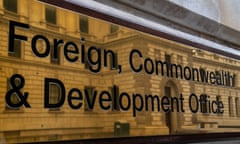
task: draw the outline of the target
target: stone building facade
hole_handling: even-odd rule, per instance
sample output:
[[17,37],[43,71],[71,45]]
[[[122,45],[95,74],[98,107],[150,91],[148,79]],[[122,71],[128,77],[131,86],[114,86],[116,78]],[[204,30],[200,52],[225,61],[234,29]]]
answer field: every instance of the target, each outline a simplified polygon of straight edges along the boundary
[[[239,60],[234,59],[209,52],[161,38],[146,34],[97,19],[51,6],[32,0],[24,0],[18,1],[0,0],[0,71],[0,134],[1,140],[11,143],[65,140],[76,139],[101,138],[120,136],[126,135],[116,134],[117,129],[116,122],[129,125],[129,132],[127,136],[162,135],[182,133],[239,131],[240,109],[239,92]],[[212,72],[215,76],[222,71],[228,72],[235,79],[231,82],[220,85],[189,80],[166,76],[167,70],[164,71],[165,76],[154,74],[147,74],[145,70],[135,73],[130,66],[129,55],[134,48],[142,52],[142,57],[135,53],[133,60],[133,65],[138,68],[142,63],[149,72],[153,66],[150,60],[166,62],[170,64],[177,64]],[[142,109],[133,116],[133,94],[149,95],[161,97],[165,96],[178,98],[182,95],[185,100],[183,104],[184,112],[177,112],[175,103],[172,112],[157,111],[159,103],[149,101],[136,97],[135,106],[139,108],[142,104],[154,107],[154,111]],[[93,46],[102,51],[100,57],[104,57],[103,50],[110,50],[117,55],[116,63],[121,66],[121,71],[111,68],[112,60],[107,61],[107,67],[103,67],[103,58],[100,72],[96,73],[90,71],[89,59],[85,59],[85,64],[80,60],[83,56],[80,50],[83,44],[87,50]],[[25,84],[21,93],[29,92],[28,100],[32,107],[27,109],[24,105],[18,108],[12,108],[6,105],[6,95],[13,86],[10,79],[15,73],[24,76]],[[64,83],[66,95],[65,103],[59,108],[44,108],[44,96],[46,95],[45,78],[57,79]],[[205,105],[207,113],[192,113],[189,108],[189,96],[194,92],[198,97],[202,94],[210,96],[210,100],[221,100],[224,105],[224,114],[209,113],[209,108]],[[32,49],[32,41],[37,34],[48,38],[51,50],[49,54],[41,58],[35,55]],[[113,88],[115,84],[115,94],[119,96],[122,91],[130,94],[129,99],[122,97],[122,106],[112,98],[103,106],[111,106],[108,110],[101,109],[99,95],[103,91],[108,91],[113,97]],[[14,53],[9,52],[10,21],[18,22],[29,25],[29,28],[15,27],[15,34],[26,36],[29,40],[14,40]],[[82,93],[82,107],[76,110],[72,109],[67,101],[67,97],[73,88],[79,89]],[[57,103],[63,94],[59,85],[50,82],[48,92],[50,96],[49,102]],[[37,39],[36,49],[41,54],[46,52],[47,43],[45,39]],[[98,92],[94,109],[88,107],[85,89],[89,95],[90,102],[94,101],[93,94]],[[68,42],[72,42],[68,48],[69,59],[80,58],[72,63],[66,59],[64,48]],[[12,103],[19,103],[19,95],[14,92],[11,96]],[[57,47],[58,51],[54,57],[54,40],[63,40]],[[93,62],[98,59],[97,51],[90,53]],[[74,42],[80,52],[76,55],[75,47]],[[71,94],[76,97],[80,95],[75,91]],[[126,108],[129,103],[129,110],[124,110],[118,107]],[[21,80],[17,79],[13,82],[17,85]],[[195,100],[192,105],[197,105]],[[75,100],[74,105],[79,104]],[[104,99],[110,98],[105,95]]]

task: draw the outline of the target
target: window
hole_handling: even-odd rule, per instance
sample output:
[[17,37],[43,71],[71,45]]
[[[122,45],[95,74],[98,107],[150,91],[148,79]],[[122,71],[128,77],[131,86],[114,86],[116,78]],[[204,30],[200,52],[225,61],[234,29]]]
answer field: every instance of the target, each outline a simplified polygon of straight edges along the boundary
[[45,18],[47,23],[56,24],[57,24],[56,20],[57,22],[56,16],[57,18],[56,9],[57,8],[50,6],[46,5],[45,8]]
[[160,60],[161,58],[161,51],[158,49],[154,49],[154,52],[156,60]]
[[11,52],[7,54],[10,56],[20,58],[21,56],[21,41],[17,39],[15,39],[14,42],[14,52]]
[[191,98],[189,102],[191,104],[191,108],[194,110],[197,110],[199,106],[198,104],[198,100],[197,100],[193,98]]
[[208,96],[205,94],[201,94],[200,97],[200,101],[202,101],[200,108],[201,108],[201,112],[205,114],[207,114],[209,111],[207,101]]
[[199,70],[200,76],[203,77],[204,77],[204,76],[206,73],[206,68],[200,67]]
[[[217,103],[218,102],[222,101],[222,99],[220,95],[217,95],[216,98]],[[216,114],[219,116],[222,116],[222,114],[220,113]]]
[[181,65],[183,65],[183,56],[179,55],[177,55],[177,63]]
[[88,59],[88,53],[85,53],[85,58],[84,56],[85,62],[85,69],[89,69],[91,65]]
[[236,112],[236,116],[239,117],[240,117],[240,105],[239,98],[237,96],[235,99]]
[[216,78],[218,79],[222,78],[219,76],[221,76],[220,71],[216,70],[215,69]]
[[200,73],[205,73],[206,69],[205,71],[205,68],[200,67],[199,69]]
[[[19,103],[20,102],[18,96],[17,97],[16,93],[14,93],[10,96],[12,97],[10,98],[12,103],[15,104]],[[7,78],[7,91],[11,89],[12,89],[10,82],[10,80],[11,79]],[[15,83],[17,87],[20,83],[20,80],[18,79],[17,80],[16,78]],[[7,105],[6,104],[6,109],[20,109],[18,108],[14,108],[10,107]]]
[[[165,61],[167,65],[167,68],[171,62],[171,55],[165,54]],[[169,73],[168,68],[163,72],[167,73],[168,76]]]
[[170,63],[171,63],[171,55],[166,54],[165,57],[165,62]]
[[232,85],[232,87],[236,87],[237,85],[236,86],[237,79],[237,75],[235,74],[233,74],[233,78],[231,79]]
[[[112,60],[108,61],[110,62],[110,70],[115,70],[118,66],[118,54],[116,53],[115,52],[113,56],[111,56],[112,59],[114,59],[114,61]],[[114,58],[112,58],[112,57],[113,57]]]
[[86,16],[80,15],[79,18],[79,26],[80,32],[87,33],[89,32],[89,26],[88,17]]
[[[49,88],[49,102],[50,104],[54,104],[58,103],[61,98],[61,91],[59,90],[61,90],[59,86],[58,85],[54,83],[50,83]],[[55,110],[59,110],[57,107]]]
[[[165,123],[168,128],[172,127],[171,126],[171,112],[169,111],[165,113]],[[171,95],[171,87],[166,86],[165,89],[165,96],[169,97],[170,99]]]
[[[56,48],[58,49],[56,53],[56,55],[54,58],[54,46],[51,46],[51,63],[54,64],[60,64],[60,47]],[[56,57],[56,58],[55,59],[55,57]]]
[[229,111],[229,115],[230,117],[234,116],[233,109],[233,99],[230,95],[228,98]]
[[110,27],[110,33],[114,33],[118,31],[119,30],[119,26],[114,24],[111,24]]
[[93,104],[94,101],[93,97],[94,99],[94,95],[96,91],[95,92],[95,87],[90,86],[86,86],[85,88],[84,86],[84,90],[86,90],[88,94],[88,96],[85,92],[84,105],[84,110],[87,111],[92,111],[92,109],[90,108],[88,104]]
[[115,85],[113,86],[115,87],[109,87],[109,89],[112,95],[112,110],[115,111],[120,111],[119,98],[119,87]]
[[17,13],[18,9],[17,4],[18,6],[17,0],[3,0],[3,4],[4,8],[5,9],[12,12]]

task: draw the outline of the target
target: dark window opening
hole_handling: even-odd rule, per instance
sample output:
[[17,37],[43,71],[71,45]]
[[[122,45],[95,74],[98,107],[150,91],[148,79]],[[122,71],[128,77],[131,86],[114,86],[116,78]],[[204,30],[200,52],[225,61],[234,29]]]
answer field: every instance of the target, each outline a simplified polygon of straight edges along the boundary
[[21,41],[17,39],[14,40],[14,46],[13,44],[14,48],[14,52],[9,52],[8,55],[14,57],[20,58],[21,56]]
[[208,114],[209,113],[209,109],[207,101],[208,97],[206,94],[201,94],[200,97],[201,102],[202,100],[201,107],[201,112],[204,114]]
[[[58,103],[61,98],[61,91],[59,90],[61,90],[59,86],[58,85],[54,83],[50,83],[49,88],[49,102],[50,104],[54,104]],[[49,110],[59,110],[59,108],[52,108]]]
[[171,55],[166,54],[165,57],[165,62],[170,63],[171,63]]
[[84,56],[85,63],[84,67],[85,65],[85,69],[90,69],[91,64],[90,63],[88,59],[88,53],[85,53],[85,58]]
[[119,86],[116,86],[115,84],[115,90],[114,92],[114,87],[109,87],[109,89],[112,95],[112,111],[120,111],[119,96]]
[[[13,93],[10,98],[12,104],[17,104],[21,101],[20,100],[17,94],[15,93]],[[8,77],[7,80],[7,90],[8,92],[11,88],[12,90],[12,87],[10,83],[10,79]],[[6,104],[6,109],[13,109],[18,110],[21,108],[13,108],[7,105]],[[20,81],[21,80],[17,79],[14,81],[16,85],[17,87],[20,83]]]
[[17,4],[18,6],[17,0],[4,0],[3,3],[4,9],[5,9],[12,12],[17,13],[18,9]]
[[240,115],[240,105],[239,98],[237,96],[235,99],[236,112],[236,116],[239,117]]
[[[116,53],[115,52],[113,57],[114,61],[110,60],[109,63],[110,61],[110,70],[116,70],[118,66],[118,54]],[[112,60],[112,55],[111,58]]]
[[89,32],[89,26],[88,17],[86,16],[80,15],[79,18],[79,26],[80,32],[87,33]]
[[[91,86],[87,86],[83,88],[88,92],[89,103],[93,103],[93,97],[95,89],[96,88]],[[89,107],[87,97],[86,99],[87,95],[85,93],[84,104],[84,111],[91,111],[93,110]]]
[[229,114],[230,117],[234,116],[233,109],[233,99],[230,95],[228,98]]
[[119,30],[119,26],[114,24],[111,24],[110,27],[110,33],[114,33],[118,31]]
[[57,17],[56,9],[57,8],[46,5],[45,8],[45,18],[47,23],[56,24],[57,22],[56,16]]
[[[171,112],[169,111],[170,112],[166,112],[165,115],[165,122],[167,127],[170,128],[171,128]],[[164,89],[165,91],[165,96],[168,96],[166,97],[171,98],[171,87],[166,86]]]
[[51,63],[54,64],[60,64],[60,47],[56,48],[58,49],[56,53],[56,55],[54,58],[54,48],[52,45],[51,50]]

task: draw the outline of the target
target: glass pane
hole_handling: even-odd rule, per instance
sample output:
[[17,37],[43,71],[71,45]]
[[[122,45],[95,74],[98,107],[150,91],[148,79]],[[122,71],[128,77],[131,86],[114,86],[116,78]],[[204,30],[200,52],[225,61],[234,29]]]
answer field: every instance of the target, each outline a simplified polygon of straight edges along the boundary
[[53,24],[56,24],[56,14],[57,16],[56,12],[56,8],[55,7],[47,6],[45,8],[45,16],[46,22]]
[[60,64],[60,49],[61,47],[54,48],[53,44],[51,47],[50,45],[51,51],[51,63],[54,64]]
[[94,96],[95,98],[94,92],[95,94],[94,89],[96,88],[92,87],[86,86],[88,87],[86,87],[83,89],[87,91],[84,91],[84,92],[86,96],[87,97],[89,98],[85,98],[84,105],[84,110],[87,111],[92,111],[92,109],[91,108],[93,103],[95,99]]
[[[10,95],[10,99],[11,103],[16,104],[18,104],[20,102],[19,97],[20,96],[16,93],[13,93]],[[11,90],[13,87],[12,86],[9,78],[7,78],[7,91]],[[20,81],[21,80],[17,79],[13,82],[15,82],[16,86],[19,86],[20,82]],[[8,110],[9,109],[13,109],[17,110],[20,108],[16,108],[10,107],[6,105],[6,109]]]
[[10,11],[13,12],[17,13],[17,0],[3,0],[3,4],[5,9]]
[[88,17],[84,16],[81,15],[79,18],[79,22],[80,32],[88,33],[89,29],[88,26],[89,28]]
[[[239,129],[239,93],[239,72],[240,60],[203,50],[168,39],[152,35],[99,19],[82,14],[46,5],[34,0],[25,0],[26,5],[21,4],[24,16],[28,19],[11,17],[11,21],[7,16],[0,17],[4,22],[0,23],[0,36],[2,40],[0,48],[0,110],[1,114],[0,121],[0,127],[1,135],[7,143],[23,143],[90,139],[122,137],[173,135],[219,132],[231,132]],[[10,110],[6,108],[6,101],[7,93],[12,93],[11,103],[15,104],[22,101],[21,105]],[[14,38],[14,53],[9,52],[8,43],[10,38]],[[15,86],[10,87],[8,78],[20,79]],[[49,25],[57,23],[59,28],[53,30]],[[5,6],[10,1],[4,1]],[[12,25],[15,31],[10,30]],[[43,23],[45,17],[47,24]]]
[[110,27],[110,33],[114,33],[118,31],[119,30],[119,26],[115,25],[116,24],[111,24]]
[[21,58],[21,41],[17,39],[15,39],[14,42],[14,52],[12,52],[8,53],[9,56],[18,57],[16,58]]

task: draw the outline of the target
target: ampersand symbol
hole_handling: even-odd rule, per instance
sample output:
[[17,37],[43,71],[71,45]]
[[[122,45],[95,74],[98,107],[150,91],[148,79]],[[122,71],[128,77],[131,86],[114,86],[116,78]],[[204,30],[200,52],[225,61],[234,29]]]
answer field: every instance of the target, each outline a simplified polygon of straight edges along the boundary
[[[25,105],[26,108],[30,108],[31,107],[29,103],[27,102],[28,94],[30,93],[26,92],[25,92],[22,94],[20,90],[24,87],[25,81],[24,77],[22,75],[18,74],[14,74],[10,79],[10,81],[11,89],[6,93],[5,100],[7,104],[9,107],[18,108],[22,106],[23,105]],[[16,96],[18,98],[19,102],[17,103],[13,103],[11,100],[12,95],[13,96]],[[19,84],[16,82],[19,81]]]

